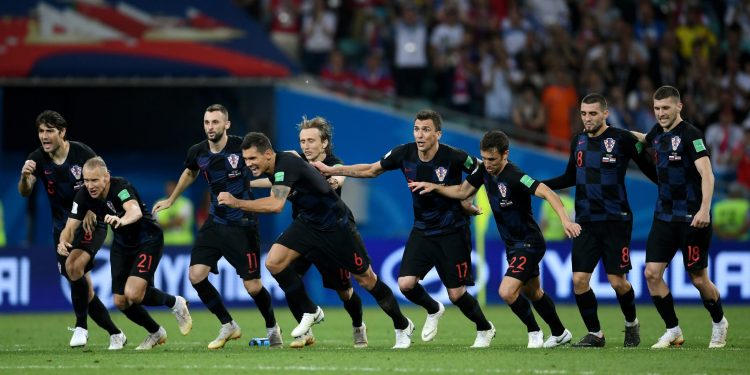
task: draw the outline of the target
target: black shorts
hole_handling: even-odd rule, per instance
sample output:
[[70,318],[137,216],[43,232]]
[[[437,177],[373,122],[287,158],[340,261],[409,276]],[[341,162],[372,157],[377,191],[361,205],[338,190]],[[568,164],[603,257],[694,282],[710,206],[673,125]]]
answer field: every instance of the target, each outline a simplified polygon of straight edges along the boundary
[[128,278],[132,276],[138,277],[146,280],[149,286],[154,286],[154,275],[160,261],[163,251],[163,240],[160,241],[148,242],[136,248],[122,246],[116,243],[112,247],[110,254],[112,285],[112,293],[123,295]]
[[521,281],[525,284],[527,281],[539,276],[540,274],[540,270],[539,266],[546,251],[545,245],[541,245],[535,248],[534,247],[511,249],[506,249],[506,258],[508,263],[508,267],[504,276],[515,278]]
[[354,223],[350,221],[348,224],[335,230],[323,231],[315,229],[301,219],[297,218],[292,223],[275,241],[277,243],[295,251],[312,260],[319,259],[330,260],[332,269],[342,268],[354,274],[361,275],[367,271],[371,263],[367,251]]
[[352,288],[351,279],[351,273],[343,267],[339,267],[336,262],[314,254],[307,254],[309,255],[295,259],[292,265],[295,272],[301,276],[307,273],[313,263],[321,275],[324,288],[340,291],[344,291]]
[[601,258],[607,274],[616,275],[627,274],[632,268],[630,257],[630,246],[632,227],[632,221],[601,221],[597,222],[589,222],[581,224],[582,229],[580,235],[573,239],[572,256],[572,272],[592,273]]
[[466,228],[453,233],[429,236],[425,236],[422,232],[412,229],[404,251],[399,272],[399,277],[408,276],[416,276],[423,279],[430,270],[435,267],[442,282],[448,288],[457,288],[461,286],[474,286],[474,280],[472,271],[470,230]]
[[654,218],[651,229],[648,237],[646,249],[646,262],[669,263],[672,259],[679,248],[682,252],[684,268],[689,271],[696,271],[704,269],[708,267],[708,259],[709,247],[712,235],[712,229],[710,225],[705,228],[699,228],[691,227],[690,223],[680,222],[666,222]]
[[244,280],[261,279],[261,261],[260,244],[257,226],[237,226],[215,223],[210,217],[201,228],[191,254],[190,266],[198,264],[210,266],[212,273],[218,273],[218,262],[223,256],[235,269],[237,274]]
[[[85,265],[84,273],[91,271],[95,265],[95,256],[105,240],[107,235],[107,225],[102,222],[97,224],[94,230],[91,234],[86,234],[82,225],[77,229],[71,242],[72,248],[69,250],[78,249],[82,250],[90,255],[90,261]],[[59,273],[68,280],[69,278],[65,266],[68,257],[56,253]],[[59,243],[59,238],[62,231],[54,230],[53,237],[55,248]]]

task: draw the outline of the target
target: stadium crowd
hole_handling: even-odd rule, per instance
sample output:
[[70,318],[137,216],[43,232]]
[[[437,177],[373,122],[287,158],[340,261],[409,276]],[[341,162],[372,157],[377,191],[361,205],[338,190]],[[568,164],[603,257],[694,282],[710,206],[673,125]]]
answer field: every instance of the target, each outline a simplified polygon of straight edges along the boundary
[[610,125],[646,133],[655,122],[650,95],[660,85],[674,85],[684,94],[683,116],[703,131],[712,154],[718,194],[723,194],[734,181],[748,194],[750,181],[750,1],[642,0],[394,0],[236,0],[251,16],[265,24],[272,40],[289,56],[300,63],[305,73],[319,76],[321,84],[333,91],[373,99],[388,97],[428,99],[432,105],[440,105],[550,137],[547,146],[565,151],[571,136],[579,131],[578,99],[591,92],[603,93],[609,102]]

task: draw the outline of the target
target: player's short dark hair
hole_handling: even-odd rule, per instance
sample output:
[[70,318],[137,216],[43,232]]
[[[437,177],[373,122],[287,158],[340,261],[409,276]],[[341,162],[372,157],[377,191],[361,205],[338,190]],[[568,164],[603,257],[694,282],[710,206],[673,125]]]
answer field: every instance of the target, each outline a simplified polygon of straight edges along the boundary
[[205,112],[213,112],[217,111],[221,112],[224,116],[225,120],[229,120],[229,116],[228,111],[223,105],[219,104],[213,104],[206,108]]
[[604,96],[598,93],[590,93],[583,98],[581,102],[587,104],[599,103],[601,109],[606,111],[608,107],[607,102]]
[[321,141],[327,140],[328,144],[324,151],[328,155],[332,154],[333,145],[332,136],[333,130],[332,126],[325,118],[318,116],[308,120],[305,115],[304,117],[303,115],[302,120],[297,126],[299,132],[304,129],[309,129],[314,128],[319,130]]
[[681,100],[679,91],[675,87],[666,85],[658,88],[655,92],[653,96],[653,100],[659,100],[666,99],[672,97],[676,98],[679,103]]
[[108,171],[107,165],[106,164],[104,160],[100,156],[96,156],[87,160],[84,165],[83,168],[87,169],[98,168],[102,168],[106,171]]
[[264,134],[260,132],[250,132],[245,135],[242,142],[241,147],[244,151],[255,146],[259,153],[263,153],[268,150],[273,148],[268,137]]
[[437,112],[429,109],[425,109],[418,112],[415,117],[415,120],[425,121],[426,120],[432,120],[436,131],[441,131],[442,125],[442,119],[441,115]]
[[[55,128],[59,131],[67,129],[68,125],[65,119],[58,112],[51,110],[45,110],[38,115],[35,122],[37,129],[42,125]],[[67,139],[67,133],[66,136],[62,139]]]
[[485,133],[480,142],[480,151],[491,151],[492,149],[496,149],[500,155],[509,149],[509,139],[507,135],[503,132],[499,130],[492,130]]

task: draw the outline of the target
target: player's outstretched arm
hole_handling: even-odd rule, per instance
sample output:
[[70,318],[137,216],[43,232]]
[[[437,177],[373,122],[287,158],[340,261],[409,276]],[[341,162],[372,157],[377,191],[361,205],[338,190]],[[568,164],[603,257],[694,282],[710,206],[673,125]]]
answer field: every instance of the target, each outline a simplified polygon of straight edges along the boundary
[[57,245],[57,253],[63,256],[69,256],[69,251],[72,247],[71,243],[74,236],[75,231],[79,228],[82,222],[79,220],[68,217],[65,227],[61,233],[59,238],[59,242]]
[[460,200],[466,200],[471,197],[476,193],[477,189],[465,180],[461,185],[440,185],[428,182],[412,182],[408,183],[409,188],[414,192],[419,192],[421,195],[429,193],[433,191],[449,198]]
[[140,206],[136,200],[130,200],[123,203],[123,207],[125,210],[125,214],[121,217],[114,215],[105,215],[104,221],[108,224],[112,225],[113,228],[117,228],[134,223],[142,218],[143,215]]
[[161,211],[170,207],[174,202],[197,178],[199,171],[186,168],[182,173],[174,190],[172,194],[166,199],[159,201],[155,203],[152,209],[152,214],[156,214],[157,212]]
[[272,184],[269,178],[260,178],[259,179],[251,180],[250,183],[250,187],[253,188],[271,188]]
[[714,190],[714,177],[709,157],[705,156],[694,161],[697,170],[701,177],[701,185],[702,199],[700,207],[698,211],[693,218],[691,225],[693,227],[700,228],[704,228],[710,225],[710,213],[713,190]]
[[631,129],[630,133],[634,135],[637,138],[638,142],[645,143],[646,143],[646,134],[641,132],[633,131]]
[[18,190],[20,194],[24,197],[28,197],[31,193],[33,189],[34,183],[36,182],[36,178],[33,174],[36,168],[36,163],[32,160],[26,160],[22,168],[20,179],[18,185]]
[[574,238],[580,235],[581,229],[580,225],[572,221],[568,216],[564,208],[563,204],[558,195],[543,183],[540,183],[535,192],[535,195],[548,201],[557,214],[563,225],[566,235],[570,238]]
[[370,164],[340,165],[332,166],[328,166],[321,162],[317,161],[312,163],[325,177],[336,176],[345,176],[359,178],[374,178],[385,172],[380,163],[380,161]]
[[280,213],[283,209],[290,191],[290,187],[282,185],[273,185],[271,188],[271,196],[252,200],[246,200],[238,199],[228,192],[221,192],[217,197],[218,204],[233,208],[237,208],[244,211],[260,213]]

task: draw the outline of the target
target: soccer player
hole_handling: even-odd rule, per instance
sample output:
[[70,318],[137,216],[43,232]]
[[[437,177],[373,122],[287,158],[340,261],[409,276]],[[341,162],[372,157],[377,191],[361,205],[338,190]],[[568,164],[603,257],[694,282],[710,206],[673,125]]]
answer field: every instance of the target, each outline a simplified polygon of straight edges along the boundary
[[[36,181],[39,180],[47,194],[52,212],[53,228],[53,239],[55,246],[59,243],[60,234],[70,213],[70,209],[76,192],[83,186],[82,167],[86,160],[97,155],[83,143],[67,140],[68,123],[57,111],[45,110],[36,117],[36,126],[41,146],[29,155],[22,168],[18,189],[21,195],[25,197],[30,195]],[[83,228],[75,233],[71,240],[72,248],[68,256],[57,255],[59,273],[70,282],[71,299],[76,318],[76,323],[70,343],[70,347],[80,347],[87,344],[88,338],[87,313],[101,327],[110,334],[110,350],[118,350],[122,348],[126,340],[124,333],[112,322],[108,311],[94,291],[89,270],[94,268],[94,258],[106,236],[107,228],[105,223],[92,224],[93,214],[84,223]]]
[[[499,288],[499,294],[528,328],[528,348],[551,348],[569,343],[573,335],[563,325],[559,318],[553,300],[541,289],[539,265],[546,251],[546,245],[540,229],[533,218],[530,195],[536,195],[550,203],[558,216],[568,237],[577,237],[581,232],[580,226],[570,220],[558,196],[551,189],[527,175],[517,166],[509,160],[509,140],[503,132],[495,130],[485,134],[480,142],[480,152],[483,160],[461,185],[447,185],[428,182],[412,182],[408,184],[412,191],[426,197],[434,192],[453,199],[463,200],[473,196],[480,187],[484,185],[488,195],[498,230],[506,245],[506,258],[509,264]],[[535,309],[550,327],[553,333],[545,342],[543,333],[536,321],[527,298],[531,300]]]
[[290,152],[275,153],[269,140],[264,134],[253,132],[246,135],[242,144],[243,159],[254,176],[267,175],[272,181],[271,196],[255,200],[236,199],[230,192],[221,192],[218,197],[219,204],[252,212],[265,213],[280,213],[288,199],[298,213],[293,222],[274,242],[266,259],[266,266],[284,291],[289,304],[304,312],[299,324],[292,332],[293,337],[302,336],[313,325],[323,320],[325,313],[308,298],[301,279],[291,264],[296,258],[309,255],[333,260],[336,267],[343,268],[353,274],[358,283],[372,295],[385,313],[391,317],[395,329],[396,341],[393,349],[405,349],[411,345],[411,335],[414,329],[413,323],[401,313],[399,305],[390,288],[379,279],[372,269],[369,257],[357,230],[352,213],[319,172],[307,162]]
[[645,275],[649,291],[655,306],[666,325],[666,331],[651,348],[667,348],[671,346],[680,346],[684,340],[677,318],[671,293],[663,277],[664,271],[678,249],[682,251],[684,265],[693,284],[699,292],[705,307],[710,314],[713,324],[709,348],[720,348],[725,346],[729,323],[724,315],[718,290],[708,277],[708,254],[712,234],[710,213],[714,182],[709,155],[700,131],[681,117],[682,104],[679,91],[671,86],[662,86],[656,90],[653,96],[654,113],[658,122],[645,136],[637,134],[644,143],[655,150],[658,179],[658,196],[652,225],[647,242]]
[[633,216],[627,199],[625,176],[630,159],[634,160],[642,171],[653,181],[658,182],[653,163],[640,142],[628,131],[608,126],[606,121],[609,114],[606,99],[598,93],[590,93],[583,98],[580,105],[580,114],[584,130],[572,139],[567,167],[562,175],[542,182],[552,189],[557,190],[576,186],[575,202],[576,222],[582,226],[581,235],[573,239],[572,256],[573,283],[576,302],[588,332],[574,347],[605,347],[605,339],[597,313],[598,303],[590,284],[593,271],[601,258],[611,286],[615,290],[619,304],[625,318],[624,347],[637,347],[640,342],[639,322],[636,316],[635,295],[632,286],[625,277],[632,267],[629,253]]
[[[354,347],[359,348],[367,347],[368,343],[366,332],[366,326],[363,321],[363,314],[361,298],[352,287],[350,273],[344,268],[335,266],[335,262],[312,253],[297,259],[293,262],[293,266],[298,275],[303,276],[314,263],[322,277],[324,287],[334,290],[342,301],[345,309],[352,319]],[[309,162],[320,161],[329,166],[344,164],[333,152],[332,126],[325,118],[317,117],[310,119],[303,117],[302,122],[298,125],[300,146],[302,153],[300,157]],[[289,347],[296,348],[314,344],[315,339],[311,329],[300,337],[296,337]],[[345,176],[332,176],[327,179],[329,184],[340,197],[345,180]],[[252,186],[268,188],[272,186],[268,178],[252,180]],[[296,308],[295,304],[288,305],[298,323],[302,319],[303,312]],[[293,206],[293,218],[297,217],[296,207]]]
[[256,218],[254,214],[231,208],[217,205],[217,194],[225,191],[246,199],[253,199],[249,173],[242,162],[241,138],[227,133],[231,125],[227,109],[223,105],[213,104],[207,108],[204,114],[203,126],[207,139],[193,146],[188,150],[184,169],[174,190],[169,198],[157,202],[153,208],[153,214],[170,207],[188,186],[195,182],[199,175],[205,176],[211,192],[210,216],[200,230],[192,251],[189,272],[190,281],[204,305],[217,317],[221,324],[218,337],[207,345],[209,349],[223,348],[227,341],[241,338],[241,329],[226,308],[218,291],[208,280],[209,272],[218,273],[217,263],[222,256],[233,266],[264,319],[267,333],[271,347],[280,347],[283,343],[280,330],[275,318],[270,294],[261,282],[260,259],[260,243]]
[[192,320],[184,298],[170,295],[154,287],[153,277],[163,252],[163,232],[156,222],[151,216],[135,188],[125,178],[111,177],[103,158],[95,157],[86,161],[82,170],[85,187],[76,193],[70,213],[57,246],[57,253],[68,257],[75,231],[81,227],[81,222],[86,212],[90,211],[94,213],[98,220],[110,225],[115,233],[110,258],[114,303],[130,320],[146,329],[150,333],[135,350],[148,350],[166,342],[167,336],[166,330],[153,320],[143,306],[166,306],[171,308],[177,320],[180,332],[186,336],[192,328]]
[[[412,302],[425,308],[428,314],[421,335],[423,341],[432,341],[437,333],[439,320],[445,312],[443,304],[431,298],[419,282],[432,268],[436,267],[441,280],[448,290],[449,299],[476,325],[477,335],[473,347],[488,347],[495,334],[494,326],[485,317],[476,299],[466,291],[466,286],[474,285],[471,263],[471,246],[469,228],[469,220],[462,202],[435,194],[424,195],[414,192],[412,196],[415,221],[403,254],[398,281],[401,292]],[[476,159],[463,151],[440,143],[442,119],[438,112],[424,109],[416,114],[413,128],[414,142],[398,146],[387,153],[380,161],[370,164],[330,167],[319,161],[313,164],[327,176],[375,177],[388,170],[400,169],[408,181],[420,181],[454,185],[461,184],[463,172],[469,173],[478,167]]]

